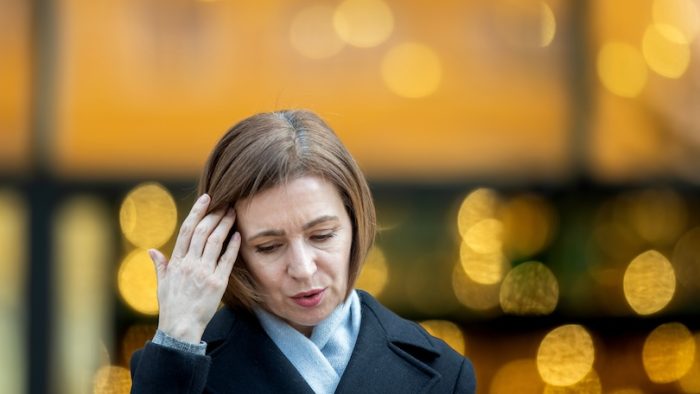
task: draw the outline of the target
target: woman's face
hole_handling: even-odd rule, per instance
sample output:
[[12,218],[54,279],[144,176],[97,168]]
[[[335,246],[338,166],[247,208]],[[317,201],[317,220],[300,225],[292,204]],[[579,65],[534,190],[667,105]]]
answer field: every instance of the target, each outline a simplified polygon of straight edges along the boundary
[[332,184],[318,177],[304,176],[264,191],[236,204],[237,222],[242,238],[242,254],[255,280],[264,305],[271,312],[284,320],[294,328],[308,336],[314,326],[324,319],[344,300],[347,290],[348,269],[352,237],[351,222],[338,192]]

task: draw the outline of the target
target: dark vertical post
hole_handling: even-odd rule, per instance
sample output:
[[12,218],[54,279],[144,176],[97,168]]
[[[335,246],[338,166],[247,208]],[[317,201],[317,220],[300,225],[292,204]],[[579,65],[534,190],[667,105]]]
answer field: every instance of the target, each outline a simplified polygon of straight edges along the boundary
[[569,15],[565,23],[570,26],[570,41],[567,45],[568,78],[570,95],[571,117],[569,151],[573,184],[580,186],[589,179],[590,163],[590,119],[592,115],[592,85],[591,76],[595,74],[590,70],[595,64],[590,58],[591,54],[589,43],[590,34],[589,29],[591,22],[589,12],[590,4],[589,0],[574,0],[568,3]]
[[52,336],[54,330],[53,311],[53,258],[54,254],[51,230],[51,223],[55,202],[54,196],[56,189],[51,179],[50,169],[52,164],[52,139],[55,99],[54,90],[56,47],[56,2],[51,0],[32,0],[30,27],[31,62],[30,153],[30,169],[27,189],[30,213],[29,229],[30,233],[29,266],[26,283],[28,328],[27,342],[28,356],[27,383],[28,393],[35,394],[54,392],[50,386],[51,382]]

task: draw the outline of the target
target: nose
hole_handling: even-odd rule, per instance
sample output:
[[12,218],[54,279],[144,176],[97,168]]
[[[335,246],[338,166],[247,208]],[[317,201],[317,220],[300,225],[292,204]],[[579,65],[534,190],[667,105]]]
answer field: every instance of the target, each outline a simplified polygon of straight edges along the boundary
[[302,240],[296,240],[290,244],[289,253],[289,259],[287,267],[287,271],[290,276],[296,279],[306,279],[311,278],[317,269],[316,265],[313,258],[313,252],[309,250],[308,245],[305,245]]

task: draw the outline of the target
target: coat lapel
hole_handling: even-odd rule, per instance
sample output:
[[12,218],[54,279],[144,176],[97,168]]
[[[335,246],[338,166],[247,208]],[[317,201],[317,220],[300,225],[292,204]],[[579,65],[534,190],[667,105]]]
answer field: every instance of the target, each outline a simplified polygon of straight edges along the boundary
[[229,310],[222,309],[224,316],[220,316],[216,324],[205,332],[205,340],[214,349],[208,354],[212,357],[212,361],[207,388],[209,393],[252,392],[259,393],[288,393],[313,394],[312,390],[300,374],[266,334],[255,317],[248,313],[236,312],[234,318],[234,313]]
[[360,332],[353,353],[335,393],[428,392],[440,378],[440,374],[421,360],[438,358],[439,354],[417,327],[397,317],[364,292],[358,291],[362,304],[362,316]]

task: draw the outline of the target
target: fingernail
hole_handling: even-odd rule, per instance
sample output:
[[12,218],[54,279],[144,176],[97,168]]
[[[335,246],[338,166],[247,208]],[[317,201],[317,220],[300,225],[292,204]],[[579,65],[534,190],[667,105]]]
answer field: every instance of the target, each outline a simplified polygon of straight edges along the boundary
[[199,197],[198,202],[204,204],[204,203],[208,203],[210,198],[208,194],[205,193]]
[[155,253],[153,249],[149,249],[148,252],[149,255],[151,259],[155,261],[156,259]]

